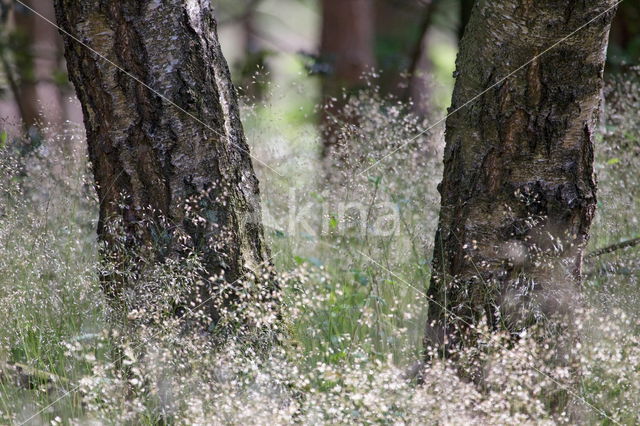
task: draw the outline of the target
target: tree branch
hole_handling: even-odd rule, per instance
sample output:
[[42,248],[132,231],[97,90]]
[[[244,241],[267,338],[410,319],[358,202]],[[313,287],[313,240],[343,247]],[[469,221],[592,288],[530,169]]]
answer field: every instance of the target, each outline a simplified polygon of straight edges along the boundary
[[48,389],[56,389],[63,390],[70,385],[67,379],[45,371],[39,370],[29,366],[17,363],[10,363],[0,362],[0,383],[5,383],[9,382],[23,389],[33,389],[41,385],[46,385]]
[[640,244],[640,236],[639,238],[635,238],[601,248],[597,249],[585,256],[585,259],[590,259],[606,254],[619,250],[627,248],[636,246]]

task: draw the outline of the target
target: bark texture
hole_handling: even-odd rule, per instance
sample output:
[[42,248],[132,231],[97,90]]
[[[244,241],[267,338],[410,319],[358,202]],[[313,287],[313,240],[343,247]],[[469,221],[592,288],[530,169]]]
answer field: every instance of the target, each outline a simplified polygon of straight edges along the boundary
[[[161,262],[168,258],[180,258],[194,252],[202,256],[208,277],[217,277],[202,296],[223,282],[231,283],[268,261],[269,255],[263,236],[258,182],[253,169],[239,116],[239,111],[227,64],[220,49],[211,2],[207,0],[55,0],[57,22],[65,30],[149,86],[151,90],[96,55],[76,41],[65,35],[65,50],[70,76],[82,105],[90,158],[92,162],[100,205],[98,236],[109,245],[117,236],[109,234],[110,222],[120,222],[126,232],[126,245],[144,253],[148,262]],[[117,299],[123,288],[137,283],[106,276],[104,282],[107,293]],[[188,115],[169,103],[168,99],[193,116]],[[137,261],[124,258],[123,263]]]
[[[613,6],[616,0],[596,0],[581,2],[570,0],[478,0],[464,35],[458,60],[451,112],[488,88],[488,93],[447,118],[443,181],[439,187],[441,195],[441,212],[435,241],[432,281],[428,292],[429,307],[425,345],[445,352],[464,344],[469,325],[478,325],[485,317],[492,329],[502,328],[514,333],[551,315],[571,312],[573,296],[579,293],[582,259],[596,205],[596,185],[593,168],[593,143],[598,114],[607,41],[613,10],[596,19],[577,34],[544,53],[547,48]],[[494,87],[495,83],[535,57],[529,65]]]
[[365,85],[362,78],[365,73],[371,70],[375,63],[373,48],[374,44],[374,13],[372,0],[322,0],[322,21],[320,55],[322,61],[327,64],[325,75],[322,81],[322,95],[325,106],[321,115],[321,123],[324,133],[324,155],[328,154],[332,147],[336,145],[338,136],[338,127],[336,121],[345,103],[345,99],[342,95],[344,90],[349,95]]

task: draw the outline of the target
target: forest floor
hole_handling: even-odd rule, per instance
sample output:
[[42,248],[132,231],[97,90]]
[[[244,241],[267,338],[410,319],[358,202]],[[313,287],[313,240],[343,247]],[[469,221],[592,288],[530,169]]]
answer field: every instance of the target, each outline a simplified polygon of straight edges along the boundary
[[[37,149],[20,157],[8,148],[12,138],[3,135],[0,216],[0,422],[20,424],[117,423],[319,423],[361,424],[380,423],[441,423],[464,424],[560,423],[578,420],[595,423],[634,424],[640,421],[640,295],[638,288],[640,251],[635,247],[586,258],[584,288],[587,300],[578,325],[582,335],[577,345],[578,369],[555,366],[534,339],[523,338],[515,345],[505,345],[503,337],[482,334],[486,352],[483,390],[458,378],[454,363],[436,362],[422,373],[423,387],[406,377],[421,361],[431,257],[439,203],[436,187],[441,175],[442,127],[420,134],[429,122],[410,115],[404,105],[381,100],[374,92],[351,101],[359,126],[344,126],[345,137],[355,147],[348,157],[357,161],[329,165],[318,160],[319,137],[310,120],[316,109],[304,95],[305,86],[287,87],[286,109],[277,98],[243,107],[243,120],[261,184],[264,222],[276,269],[286,284],[287,337],[281,348],[258,360],[247,356],[247,347],[231,347],[213,357],[206,355],[206,342],[183,343],[171,330],[153,331],[137,343],[125,342],[109,330],[109,308],[100,290],[95,235],[97,205],[84,153],[82,130],[72,126],[47,138]],[[640,127],[636,124],[640,87],[634,82],[612,81],[608,90],[607,122],[597,140],[596,162],[599,184],[598,208],[588,252],[639,236]],[[63,140],[73,140],[78,151],[74,156],[59,152]],[[118,353],[127,373],[114,365],[113,351]],[[180,281],[180,269],[161,278]],[[558,398],[565,400],[564,410],[556,411]]]

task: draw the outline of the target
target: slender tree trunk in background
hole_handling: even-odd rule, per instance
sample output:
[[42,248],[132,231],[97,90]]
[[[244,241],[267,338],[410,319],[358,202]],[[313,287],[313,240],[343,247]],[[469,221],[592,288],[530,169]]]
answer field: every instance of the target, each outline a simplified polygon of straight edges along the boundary
[[244,38],[244,42],[245,50],[244,55],[239,65],[239,72],[241,80],[240,86],[244,96],[247,96],[255,102],[263,100],[265,96],[265,92],[267,88],[267,81],[269,73],[267,59],[268,51],[264,47],[258,35],[257,20],[256,12],[258,7],[262,0],[251,0],[248,5],[241,22]]
[[[21,113],[24,126],[31,136],[35,137],[41,132],[43,127],[58,127],[62,121],[63,113],[61,92],[55,83],[55,75],[58,69],[57,42],[59,38],[57,31],[53,26],[34,14],[26,7],[20,4],[15,4],[15,17],[16,29],[14,34],[16,65],[18,86],[14,89],[14,94]],[[54,16],[53,4],[46,0],[24,0],[25,5],[33,8],[53,20]]]
[[[258,183],[251,162],[227,65],[220,48],[213,11],[209,1],[168,0],[149,2],[134,0],[105,1],[99,0],[55,0],[58,24],[65,30],[164,96],[164,99],[69,37],[64,36],[67,65],[83,109],[90,158],[92,162],[100,206],[98,232],[105,244],[107,256],[115,236],[109,233],[112,221],[121,223],[126,233],[128,246],[145,254],[144,262],[161,262],[168,258],[180,259],[194,252],[202,256],[208,281],[201,297],[205,297],[225,283],[232,283],[269,262],[269,252],[263,236]],[[106,293],[117,300],[126,286],[136,286],[135,282],[108,276],[103,281]],[[123,268],[139,260],[124,258]],[[215,322],[218,312],[212,306],[209,310]],[[192,117],[169,103],[167,99],[174,102]]]
[[[615,0],[580,2],[569,0],[479,0],[475,6],[461,45],[451,112],[488,88],[482,97],[448,117],[446,124],[446,143],[443,180],[440,185],[441,211],[435,242],[432,280],[428,291],[429,307],[425,346],[447,352],[465,344],[469,324],[478,325],[485,316],[491,329],[506,329],[514,334],[545,317],[571,312],[573,295],[579,293],[582,259],[596,205],[596,185],[593,172],[593,143],[599,107],[609,27],[614,14],[613,10],[596,19],[574,36],[545,53],[545,49],[615,5]],[[494,87],[496,82],[540,54],[522,70]]]
[[372,0],[375,6],[375,61],[380,74],[377,80],[380,90],[384,94],[390,94],[401,98],[406,94],[409,78],[408,74],[414,63],[419,63],[423,56],[421,46],[423,32],[422,27],[424,11],[430,8],[431,1],[427,7],[413,0]]
[[460,0],[460,20],[458,28],[458,40],[461,41],[466,27],[468,23],[471,16],[471,13],[475,0]]
[[377,80],[381,93],[385,95],[392,95],[403,101],[413,101],[412,110],[415,114],[425,115],[428,111],[430,64],[429,58],[426,54],[427,35],[432,23],[433,13],[439,0],[429,0],[425,2],[412,0],[373,0],[375,4],[375,51],[377,64],[380,74]]
[[418,33],[415,39],[413,49],[410,56],[410,61],[407,73],[408,82],[405,99],[413,102],[413,111],[418,114],[425,116],[429,111],[430,74],[429,70],[431,67],[430,58],[426,55],[428,40],[428,35],[432,22],[438,0],[431,0],[424,8],[420,22]]
[[343,90],[349,95],[365,85],[362,78],[365,73],[371,70],[375,63],[373,48],[374,39],[373,0],[322,0],[322,23],[320,52],[321,60],[328,65],[326,74],[322,80],[322,86],[321,90],[324,106],[320,119],[324,136],[323,155],[327,156],[337,143],[339,126],[335,121],[339,116],[346,100],[343,96]]
[[[6,51],[2,52],[3,67],[7,76],[13,97],[20,113],[24,129],[27,133],[34,134],[38,133],[38,109],[37,95],[35,91],[35,81],[32,45],[32,38],[33,22],[23,11],[16,11],[14,6],[13,18],[17,27],[12,33],[6,32],[5,36],[7,40]],[[7,58],[12,57],[12,62]],[[13,55],[8,55],[9,51]],[[20,5],[19,9],[23,9]]]
[[624,68],[627,66],[637,66],[640,62],[640,2],[635,1],[623,1],[619,7],[619,11],[613,21],[611,31],[610,41],[611,49],[610,48],[609,66]]

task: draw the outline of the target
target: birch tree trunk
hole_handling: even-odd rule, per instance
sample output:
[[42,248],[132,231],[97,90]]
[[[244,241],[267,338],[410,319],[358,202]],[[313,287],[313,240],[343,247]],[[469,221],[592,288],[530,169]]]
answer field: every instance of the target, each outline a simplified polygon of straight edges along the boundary
[[[593,167],[593,151],[609,28],[613,17],[615,0],[579,2],[571,0],[477,0],[463,38],[457,62],[457,78],[446,128],[443,181],[440,185],[441,209],[433,259],[433,275],[428,293],[429,307],[425,345],[446,352],[464,345],[470,325],[478,325],[485,317],[492,329],[505,329],[515,334],[528,326],[550,316],[570,313],[580,289],[582,259],[596,205],[596,186]],[[584,25],[584,29],[546,52],[549,47]],[[523,64],[527,65],[507,79],[500,81]],[[468,105],[464,104],[486,90],[485,94]]]
[[[106,256],[117,236],[110,233],[110,223],[120,223],[125,231],[127,247],[144,253],[143,258],[120,259],[125,270],[133,262],[162,262],[167,259],[180,259],[194,253],[202,256],[207,277],[203,300],[219,286],[240,280],[250,271],[257,271],[270,261],[263,234],[258,184],[241,124],[236,96],[219,42],[211,2],[207,0],[124,0],[112,1],[90,0],[55,0],[57,22],[64,30],[108,59],[103,59],[71,37],[64,35],[66,57],[70,76],[82,105],[88,145],[100,205],[98,235],[106,244]],[[136,286],[130,279],[110,275],[102,278],[108,296],[119,299],[124,288]],[[216,307],[209,313],[216,319]]]

